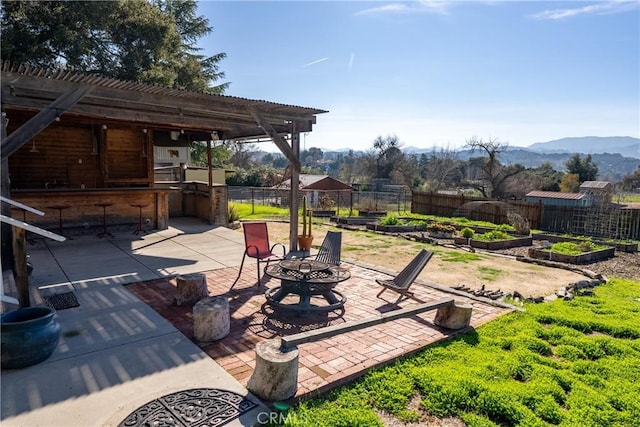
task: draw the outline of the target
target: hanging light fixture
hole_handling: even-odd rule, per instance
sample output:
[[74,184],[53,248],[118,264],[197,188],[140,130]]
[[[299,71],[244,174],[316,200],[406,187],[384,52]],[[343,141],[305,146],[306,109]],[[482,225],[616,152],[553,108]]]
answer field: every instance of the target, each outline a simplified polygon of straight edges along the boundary
[[98,140],[94,127],[93,123],[91,126],[92,146],[92,150],[91,155],[98,155]]
[[142,129],[141,140],[142,146],[141,157],[146,158],[147,156],[146,148],[147,136],[147,132],[148,132],[146,128],[144,128]]
[[40,152],[39,151],[36,146],[35,139],[36,138],[32,139],[32,147],[29,151],[29,152],[34,153]]

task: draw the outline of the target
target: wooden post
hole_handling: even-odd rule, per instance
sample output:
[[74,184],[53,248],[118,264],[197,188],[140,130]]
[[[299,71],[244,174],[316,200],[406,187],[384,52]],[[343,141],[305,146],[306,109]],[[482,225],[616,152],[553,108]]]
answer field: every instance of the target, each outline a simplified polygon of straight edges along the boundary
[[[296,164],[290,163],[291,168],[290,205],[290,251],[297,251],[298,247],[297,241],[298,229],[299,187],[300,163]],[[298,159],[300,158],[300,148],[299,133],[297,130],[296,121],[292,122],[291,143],[291,148],[294,156]]]
[[18,298],[20,307],[29,307],[30,305],[29,282],[27,264],[26,241],[26,232],[24,229],[14,226],[12,231],[13,239],[13,246],[15,269],[16,286],[18,293]]
[[434,324],[449,329],[461,329],[469,327],[472,313],[472,306],[468,304],[460,304],[456,303],[452,305],[449,305],[438,308],[434,321]]
[[228,301],[226,297],[209,297],[200,299],[194,306],[192,311],[194,326],[194,338],[199,342],[212,342],[223,338],[229,334],[230,330],[230,318]]
[[[14,257],[12,243],[12,228],[9,224],[1,223],[0,242],[2,256],[1,258],[2,270],[12,270],[14,266],[13,263]],[[6,198],[10,198],[10,187],[9,166],[8,157],[2,157],[0,171],[0,195]],[[6,128],[8,124],[8,118],[3,110],[0,125],[0,135],[3,141],[6,137]],[[0,214],[11,217],[11,208],[9,204],[5,203],[0,203]]]
[[285,400],[294,396],[297,390],[299,349],[295,348],[285,352],[281,351],[281,345],[280,338],[275,338],[258,343],[255,350],[256,354],[255,364],[255,368],[247,384],[247,389],[261,398],[270,401],[278,401]]

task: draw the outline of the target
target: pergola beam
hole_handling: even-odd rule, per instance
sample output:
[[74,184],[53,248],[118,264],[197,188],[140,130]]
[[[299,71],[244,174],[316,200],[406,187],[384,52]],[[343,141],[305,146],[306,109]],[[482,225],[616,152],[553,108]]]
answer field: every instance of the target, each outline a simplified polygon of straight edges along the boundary
[[[3,139],[0,147],[2,159],[7,158],[53,122],[68,109],[77,103],[91,88],[83,85],[64,93],[16,130]],[[5,100],[5,87],[3,87],[2,99]]]
[[301,166],[299,158],[288,144],[274,129],[271,125],[264,117],[261,112],[253,108],[247,108],[248,112],[252,115],[256,122],[273,141],[280,150],[290,162],[294,171],[300,172]]

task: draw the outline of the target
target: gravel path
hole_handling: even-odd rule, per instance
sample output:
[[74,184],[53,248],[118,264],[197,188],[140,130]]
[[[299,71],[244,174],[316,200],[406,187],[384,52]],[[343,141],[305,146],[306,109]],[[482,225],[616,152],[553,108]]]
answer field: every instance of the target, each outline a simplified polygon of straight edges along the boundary
[[[616,251],[614,257],[609,259],[587,264],[578,265],[578,267],[590,270],[603,275],[607,278],[620,278],[634,280],[640,280],[640,253],[629,253]],[[520,247],[493,252],[517,256],[527,256],[528,247]],[[565,264],[568,266],[577,266],[572,264]]]

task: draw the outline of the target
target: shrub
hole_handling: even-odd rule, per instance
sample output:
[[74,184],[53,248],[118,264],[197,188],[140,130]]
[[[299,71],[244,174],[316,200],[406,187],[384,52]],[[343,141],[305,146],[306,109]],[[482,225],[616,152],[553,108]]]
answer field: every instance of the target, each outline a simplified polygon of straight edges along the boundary
[[570,255],[577,255],[582,253],[605,249],[608,247],[604,245],[595,245],[591,240],[586,240],[581,242],[558,242],[553,244],[550,248],[544,249],[546,251]]
[[468,227],[466,227],[461,230],[461,235],[465,238],[469,239],[474,237],[475,233],[476,232],[472,229]]
[[510,235],[502,231],[496,230],[494,230],[489,232],[478,235],[474,238],[477,240],[484,241],[488,241],[505,240],[512,239],[514,238]]
[[240,217],[235,205],[234,205],[230,203],[228,206],[228,223],[232,223],[239,220]]
[[426,228],[428,232],[439,233],[454,233],[457,229],[452,225],[445,224],[437,222],[433,222],[429,224],[428,224]]
[[518,234],[523,235],[530,235],[530,225],[528,219],[524,217],[519,214],[510,212],[507,216],[509,222],[513,227],[514,231]]
[[400,224],[400,221],[397,216],[393,213],[388,213],[387,215],[380,220],[380,224],[383,225],[396,225]]
[[334,208],[335,204],[334,200],[332,199],[330,195],[325,193],[320,196],[318,200],[319,208],[323,210],[329,210]]

